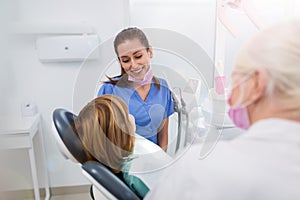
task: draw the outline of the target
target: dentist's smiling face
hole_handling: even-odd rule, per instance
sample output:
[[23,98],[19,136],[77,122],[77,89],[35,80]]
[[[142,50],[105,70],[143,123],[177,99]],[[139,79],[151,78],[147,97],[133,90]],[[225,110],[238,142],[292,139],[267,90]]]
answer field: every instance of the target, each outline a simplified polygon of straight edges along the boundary
[[150,67],[150,60],[152,57],[152,49],[150,48],[147,50],[141,43],[138,39],[135,39],[131,40],[127,40],[119,45],[117,48],[119,59],[120,64],[127,74],[137,79],[142,80],[149,69]]

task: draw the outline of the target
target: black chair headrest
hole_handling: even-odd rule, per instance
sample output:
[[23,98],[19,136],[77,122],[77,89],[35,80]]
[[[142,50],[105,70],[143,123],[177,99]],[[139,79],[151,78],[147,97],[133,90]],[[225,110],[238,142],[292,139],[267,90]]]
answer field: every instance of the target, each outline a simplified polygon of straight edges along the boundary
[[88,161],[88,158],[85,152],[81,142],[73,128],[74,120],[75,120],[77,116],[70,112],[64,109],[60,108],[53,111],[53,121],[57,131],[61,139],[69,151],[72,155],[78,162],[82,164]]

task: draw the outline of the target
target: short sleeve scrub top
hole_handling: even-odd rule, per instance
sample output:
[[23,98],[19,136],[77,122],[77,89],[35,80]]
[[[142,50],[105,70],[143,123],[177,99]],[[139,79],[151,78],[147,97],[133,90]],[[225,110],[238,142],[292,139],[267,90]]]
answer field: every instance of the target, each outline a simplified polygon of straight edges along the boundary
[[106,83],[102,85],[98,93],[98,97],[105,94],[111,94],[119,97],[128,105],[129,113],[135,117],[136,129],[136,133],[146,138],[156,144],[157,144],[157,133],[162,122],[166,118],[167,118],[174,113],[174,103],[172,97],[171,92],[168,87],[167,82],[163,79],[159,78],[160,88],[155,85],[153,79],[152,81],[148,95],[145,101],[141,98],[135,89],[131,86],[128,87],[120,86],[117,84]]

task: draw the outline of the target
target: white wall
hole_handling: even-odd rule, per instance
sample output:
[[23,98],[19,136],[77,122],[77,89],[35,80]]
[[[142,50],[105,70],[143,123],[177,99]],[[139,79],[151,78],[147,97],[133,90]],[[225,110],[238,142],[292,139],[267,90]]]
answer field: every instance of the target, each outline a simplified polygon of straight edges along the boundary
[[[199,48],[195,49],[190,46],[190,50],[189,55],[194,55],[206,59],[202,54],[207,54],[207,60],[210,60],[212,64],[214,59],[215,26],[216,0],[154,0],[150,1],[146,0],[130,0],[130,24],[133,26],[137,26],[143,28],[153,28],[172,31],[183,35],[199,46]],[[167,49],[169,52],[160,49],[159,42],[156,42],[154,48],[156,48],[154,52],[154,56],[151,63],[158,66],[158,70],[161,70],[162,66],[168,67],[167,72],[172,70],[178,74],[187,82],[189,78],[203,79],[189,62],[192,62],[187,55],[180,55],[172,54],[172,49]],[[179,87],[183,89],[185,85],[175,79],[179,76],[174,76],[166,74],[165,79],[174,86]],[[197,67],[199,69],[204,71],[210,68],[211,72],[211,76],[213,76],[213,66],[204,60]],[[187,46],[186,41],[174,38],[173,43],[174,49]],[[148,35],[151,45],[152,36]],[[167,40],[171,38],[162,38],[162,40]],[[213,85],[209,84],[210,88]]]
[[213,59],[214,55],[215,20],[216,4],[216,0],[154,0],[150,1],[146,0],[130,0],[130,14],[131,12],[130,21],[131,25],[134,25],[145,28],[158,28],[172,30],[185,35],[197,43],[206,51],[209,56]]
[[[47,162],[50,179],[50,186],[53,187],[75,185],[80,185],[89,183],[81,174],[80,167],[64,159],[58,150],[52,135],[52,113],[55,108],[62,107],[72,110],[72,101],[74,85],[81,63],[77,62],[65,64],[63,63],[41,63],[38,59],[35,47],[35,43],[37,35],[33,34],[20,35],[14,39],[11,56],[12,58],[9,62],[1,66],[1,100],[0,109],[1,115],[20,115],[21,104],[30,101],[34,102],[42,116],[43,132],[43,136],[46,144]],[[9,6],[13,12],[12,20],[19,22],[32,24],[52,22],[57,23],[66,22],[79,22],[84,21],[88,24],[94,27],[102,42],[112,37],[127,24],[128,16],[126,5],[126,1],[120,0],[113,0],[109,1],[99,0],[91,0],[87,1],[79,0],[54,0],[48,1],[20,0],[11,2]],[[28,164],[20,164],[21,168],[24,174],[29,174]],[[30,180],[29,179],[25,184],[16,187],[31,188]],[[23,153],[16,157],[26,163],[26,154],[24,158]]]

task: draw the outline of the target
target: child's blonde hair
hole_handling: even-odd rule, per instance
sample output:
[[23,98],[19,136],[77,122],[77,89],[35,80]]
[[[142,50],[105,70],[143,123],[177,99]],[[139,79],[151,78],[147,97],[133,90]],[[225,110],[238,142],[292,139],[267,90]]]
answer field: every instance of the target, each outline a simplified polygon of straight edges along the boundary
[[123,162],[123,158],[127,157],[132,153],[134,145],[134,128],[130,121],[127,106],[120,98],[110,95],[103,95],[93,100],[82,109],[75,121],[76,132],[81,140],[86,152],[90,157],[91,161],[94,158],[111,169],[114,173],[118,173],[121,170]]

